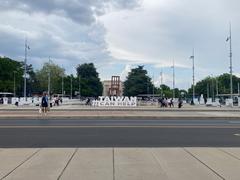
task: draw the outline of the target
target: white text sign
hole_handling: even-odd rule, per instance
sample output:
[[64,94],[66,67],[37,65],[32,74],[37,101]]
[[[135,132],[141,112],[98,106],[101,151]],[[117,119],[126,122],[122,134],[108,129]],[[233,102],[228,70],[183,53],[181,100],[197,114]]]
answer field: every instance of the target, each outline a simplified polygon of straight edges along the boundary
[[101,96],[100,95],[99,100],[94,100],[92,103],[93,106],[119,106],[132,107],[137,106],[137,97],[129,97],[131,98],[122,96],[120,98],[120,96],[118,97],[114,96],[110,97],[106,96],[107,97]]

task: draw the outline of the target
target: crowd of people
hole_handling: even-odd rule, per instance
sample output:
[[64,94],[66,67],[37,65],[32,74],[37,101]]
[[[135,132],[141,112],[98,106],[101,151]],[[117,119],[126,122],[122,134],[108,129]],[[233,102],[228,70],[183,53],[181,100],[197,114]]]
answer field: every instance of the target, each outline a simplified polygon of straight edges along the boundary
[[[160,105],[161,108],[168,107],[174,107],[174,101],[172,97],[171,99],[165,98],[159,98],[158,101]],[[178,108],[181,108],[183,105],[183,101],[180,97],[178,100]]]
[[[62,98],[58,97],[53,97],[52,100],[50,100],[47,93],[45,92],[43,92],[43,95],[41,99],[40,107],[39,112],[44,115],[47,115],[47,112],[50,111],[50,107],[55,106],[59,106],[60,103],[62,103]],[[174,100],[172,97],[171,99],[165,98],[160,98],[159,97],[158,102],[161,108],[165,108],[170,107],[170,108],[174,107]],[[180,97],[178,100],[178,108],[182,108],[183,104],[183,101]],[[86,105],[90,105],[91,103],[91,102],[90,98],[87,98],[86,103]]]

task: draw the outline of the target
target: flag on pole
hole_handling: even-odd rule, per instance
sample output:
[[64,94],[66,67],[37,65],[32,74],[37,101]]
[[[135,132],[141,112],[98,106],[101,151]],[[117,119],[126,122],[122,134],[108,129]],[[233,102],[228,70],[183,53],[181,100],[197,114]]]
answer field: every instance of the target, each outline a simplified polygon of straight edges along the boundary
[[30,50],[30,46],[26,44],[25,46],[27,50]]
[[193,59],[194,58],[193,54],[191,57],[190,55],[190,59]]
[[230,39],[230,37],[227,37],[226,41],[227,43]]

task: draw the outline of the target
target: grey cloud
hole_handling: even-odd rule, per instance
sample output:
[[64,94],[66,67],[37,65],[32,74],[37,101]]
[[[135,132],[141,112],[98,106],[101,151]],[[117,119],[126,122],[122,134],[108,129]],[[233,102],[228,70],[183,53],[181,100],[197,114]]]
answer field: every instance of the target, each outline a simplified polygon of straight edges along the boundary
[[[180,0],[167,0],[160,2],[156,0],[156,7],[153,2],[148,4],[147,3],[148,0],[144,0],[147,5],[137,11],[116,14],[114,17],[108,17],[104,19],[106,28],[110,34],[108,41],[110,45],[114,57],[122,57],[127,63],[136,63],[135,57],[139,58],[139,62],[156,65],[159,67],[172,65],[172,60],[174,57],[178,70],[181,67],[188,67],[188,69],[181,70],[177,77],[186,80],[185,87],[189,84],[186,82],[191,82],[191,70],[192,62],[188,59],[192,53],[192,48],[195,47],[196,78],[198,80],[208,75],[212,74],[216,75],[225,72],[229,72],[229,44],[225,41],[229,31],[228,22],[232,21],[233,45],[233,58],[234,72],[240,72],[240,65],[238,59],[240,59],[240,55],[239,51],[240,47],[239,35],[240,27],[239,21],[240,15],[238,8],[240,5],[240,1],[236,0]],[[116,17],[120,20],[115,23]],[[128,16],[128,18],[123,17]]]
[[100,16],[106,13],[108,6],[114,6],[116,9],[131,8],[138,4],[138,0],[86,0],[1,0],[0,7],[0,22],[1,20],[0,29],[0,55],[7,56],[21,61],[24,57],[24,39],[27,35],[31,49],[29,53],[29,63],[32,63],[37,68],[51,56],[58,64],[64,65],[68,72],[79,63],[92,61],[98,64],[105,64],[111,61],[112,59],[107,50],[107,46],[105,40],[105,29],[103,25],[95,20],[95,16]]
[[122,8],[125,9],[129,9],[134,8],[140,5],[141,3],[141,1],[139,0],[128,0],[130,1],[126,0],[111,0],[111,3],[116,7],[122,9]]
[[[1,39],[0,43],[1,51],[0,49],[0,54],[2,54],[2,56],[9,56],[9,58],[12,53],[12,55],[21,54],[23,52],[24,48],[24,44],[22,43],[21,42],[21,38],[13,35],[7,32],[4,32],[0,30],[0,39]],[[16,48],[11,48],[11,47],[7,45],[11,45],[15,47]],[[18,57],[14,56],[18,59],[16,60],[22,60]]]
[[110,4],[117,8],[121,9],[126,8],[133,8],[138,5],[140,0],[69,0],[33,0],[2,0],[1,4],[0,5],[0,9],[4,10],[9,9],[16,9],[24,11],[29,13],[36,12],[42,12],[48,14],[56,14],[60,12],[61,14],[66,16],[79,23],[88,25],[94,22],[95,20],[95,15],[100,15],[104,14],[105,10],[105,7]]
[[[3,56],[7,56],[20,61],[23,61],[24,57],[24,39],[27,35],[29,44],[31,48],[29,52],[29,59],[28,63],[34,64],[34,68],[39,68],[43,63],[47,61],[49,56],[57,63],[64,66],[68,73],[72,73],[71,69],[73,69],[77,64],[85,62],[93,62],[97,64],[103,63],[108,63],[111,58],[107,51],[104,35],[105,37],[105,29],[103,25],[96,22],[88,26],[79,24],[57,16],[49,16],[40,14],[36,14],[32,16],[29,16],[24,13],[19,13],[14,11],[6,13],[1,12],[0,20],[3,24],[0,24],[0,54]],[[8,18],[8,21],[3,20]]]

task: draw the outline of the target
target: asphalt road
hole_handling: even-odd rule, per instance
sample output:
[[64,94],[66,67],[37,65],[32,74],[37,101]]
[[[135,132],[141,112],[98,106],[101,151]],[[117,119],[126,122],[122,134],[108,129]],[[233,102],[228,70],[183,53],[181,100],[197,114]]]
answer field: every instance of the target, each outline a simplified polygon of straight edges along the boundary
[[38,120],[20,120],[0,120],[0,148],[16,148],[39,147],[240,147],[240,120],[218,120],[214,119],[204,120],[72,120],[68,119],[56,120],[48,120],[44,119]]

